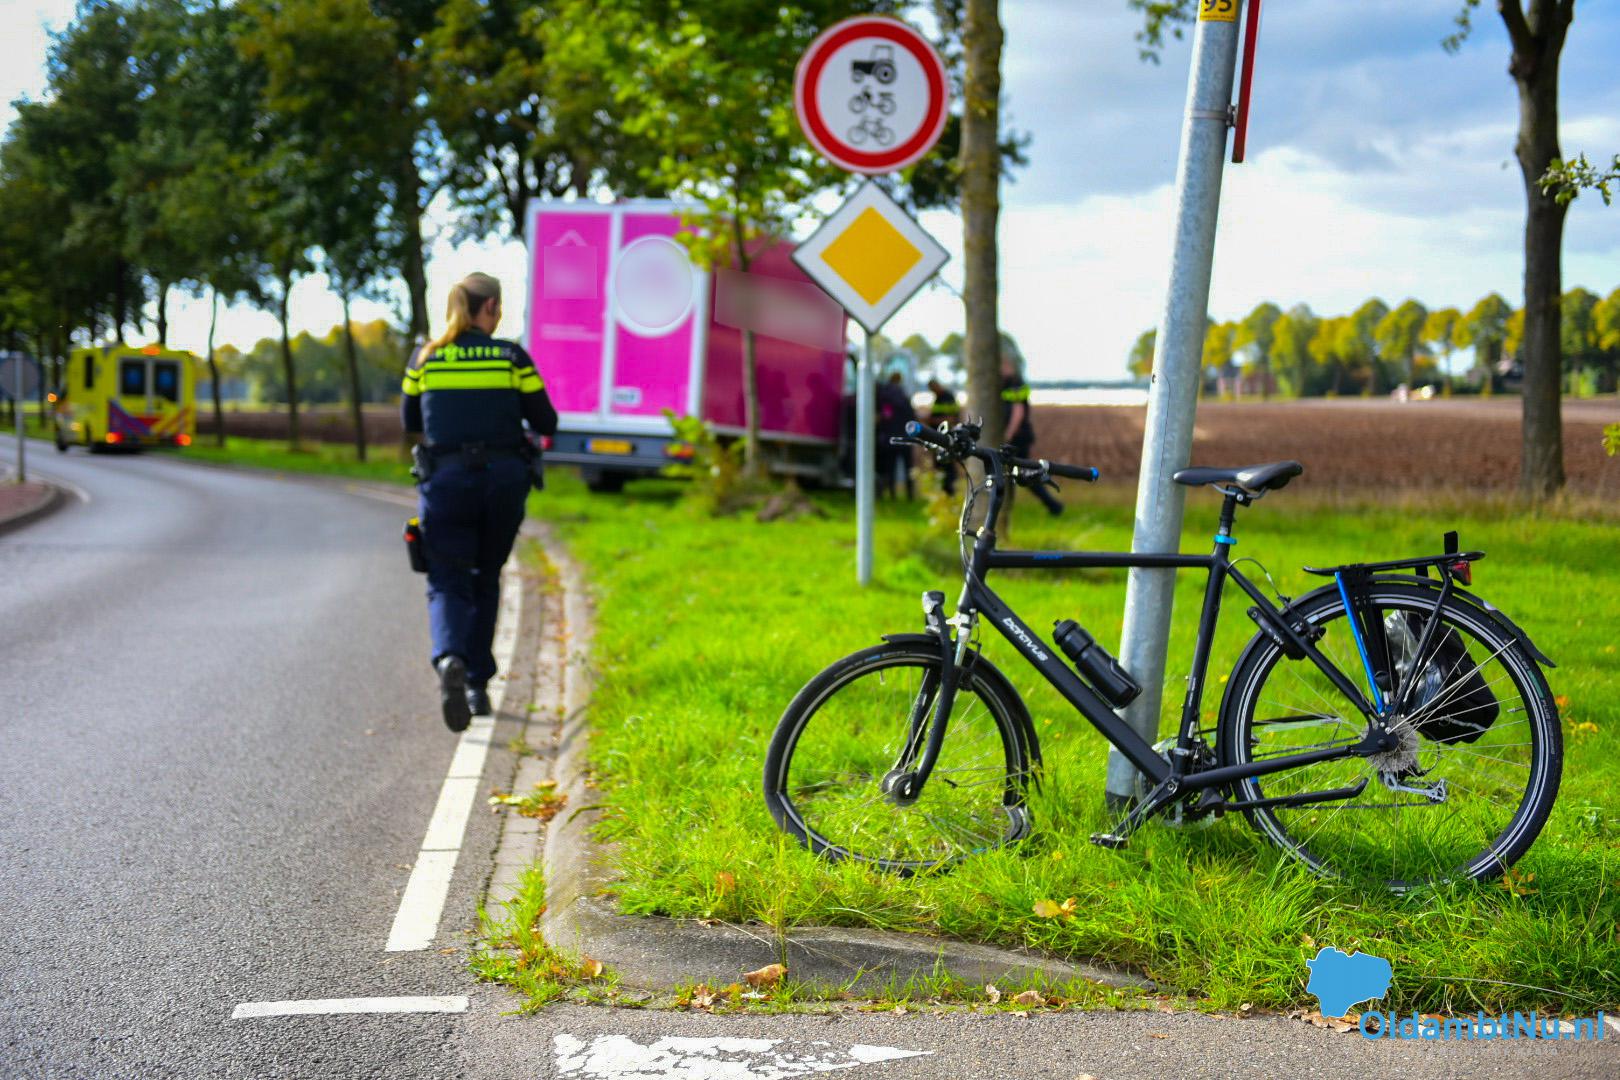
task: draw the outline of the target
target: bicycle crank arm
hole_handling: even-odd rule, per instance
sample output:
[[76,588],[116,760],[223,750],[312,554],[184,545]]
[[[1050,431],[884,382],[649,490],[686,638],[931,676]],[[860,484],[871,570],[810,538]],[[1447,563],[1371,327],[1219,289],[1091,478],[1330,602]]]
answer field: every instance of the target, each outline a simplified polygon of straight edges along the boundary
[[1361,794],[1367,786],[1368,780],[1364,777],[1357,784],[1340,788],[1253,800],[1226,802],[1213,808],[1221,811],[1262,809],[1276,807],[1294,807],[1353,798]]

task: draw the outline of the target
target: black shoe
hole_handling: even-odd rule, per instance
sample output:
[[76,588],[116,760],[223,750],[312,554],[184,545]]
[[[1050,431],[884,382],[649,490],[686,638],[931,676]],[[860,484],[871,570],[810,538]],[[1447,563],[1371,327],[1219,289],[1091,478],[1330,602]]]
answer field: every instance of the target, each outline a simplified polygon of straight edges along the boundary
[[490,699],[486,688],[469,686],[466,691],[466,699],[469,710],[475,716],[492,716],[493,712]]
[[439,675],[443,716],[447,727],[454,732],[464,731],[469,726],[471,714],[469,709],[465,662],[452,654],[440,658],[436,666]]

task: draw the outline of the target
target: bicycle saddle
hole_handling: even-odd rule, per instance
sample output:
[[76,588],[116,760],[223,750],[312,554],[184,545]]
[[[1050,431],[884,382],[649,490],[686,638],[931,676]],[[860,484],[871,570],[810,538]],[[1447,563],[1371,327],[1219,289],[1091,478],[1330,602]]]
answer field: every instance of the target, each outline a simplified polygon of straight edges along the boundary
[[1298,461],[1284,461],[1236,468],[1192,467],[1181,470],[1172,475],[1177,483],[1189,486],[1199,486],[1213,484],[1231,484],[1248,491],[1276,490],[1282,488],[1294,477],[1302,474],[1304,468]]

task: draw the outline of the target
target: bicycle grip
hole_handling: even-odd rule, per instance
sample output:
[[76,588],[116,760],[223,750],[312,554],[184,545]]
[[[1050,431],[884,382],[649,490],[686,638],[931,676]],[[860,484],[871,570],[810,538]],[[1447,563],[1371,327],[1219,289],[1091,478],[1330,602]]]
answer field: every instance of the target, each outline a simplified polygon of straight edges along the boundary
[[947,451],[952,449],[951,443],[937,432],[918,421],[907,421],[905,428],[906,434],[910,439],[922,442]]
[[1053,476],[1090,482],[1096,481],[1100,476],[1100,472],[1094,467],[1075,466],[1048,462],[1047,467],[1049,475]]

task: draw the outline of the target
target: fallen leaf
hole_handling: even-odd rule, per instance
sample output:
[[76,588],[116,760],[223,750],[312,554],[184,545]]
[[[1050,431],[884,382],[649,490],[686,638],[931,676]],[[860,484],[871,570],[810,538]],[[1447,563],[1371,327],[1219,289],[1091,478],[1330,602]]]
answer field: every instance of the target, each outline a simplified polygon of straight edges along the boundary
[[751,986],[756,988],[776,986],[788,969],[783,964],[771,964],[751,972],[745,973],[744,980]]
[[1250,1012],[1253,1008],[1253,1003],[1245,1002],[1240,1005],[1240,1012],[1245,1014]]
[[585,979],[596,979],[602,975],[604,967],[601,961],[586,956],[581,962],[580,971]]
[[992,1004],[998,1004],[1002,996],[1000,989],[992,983],[988,983],[984,989],[987,1000]]
[[894,1015],[906,1015],[907,1011],[904,1004],[897,1004],[892,1011]]
[[1073,918],[1077,907],[1077,900],[1073,897],[1069,897],[1061,905],[1051,900],[1037,900],[1033,906],[1033,911],[1036,916],[1043,918]]
[[732,873],[725,871],[721,871],[715,874],[715,886],[721,896],[726,896],[736,889],[736,879]]
[[716,1000],[716,995],[704,984],[698,987],[693,993],[690,999],[690,1005],[695,1008],[702,1009],[710,1008]]
[[1027,1006],[1034,1006],[1046,1004],[1044,997],[1038,990],[1026,990],[1014,996],[1011,1000],[1017,1004]]
[[1158,1033],[1150,1032],[1147,1033],[1149,1038],[1158,1039],[1167,1039],[1171,1036],[1165,1033]]
[[1556,707],[1563,708],[1568,706],[1570,698],[1566,695],[1557,695],[1554,699]]

